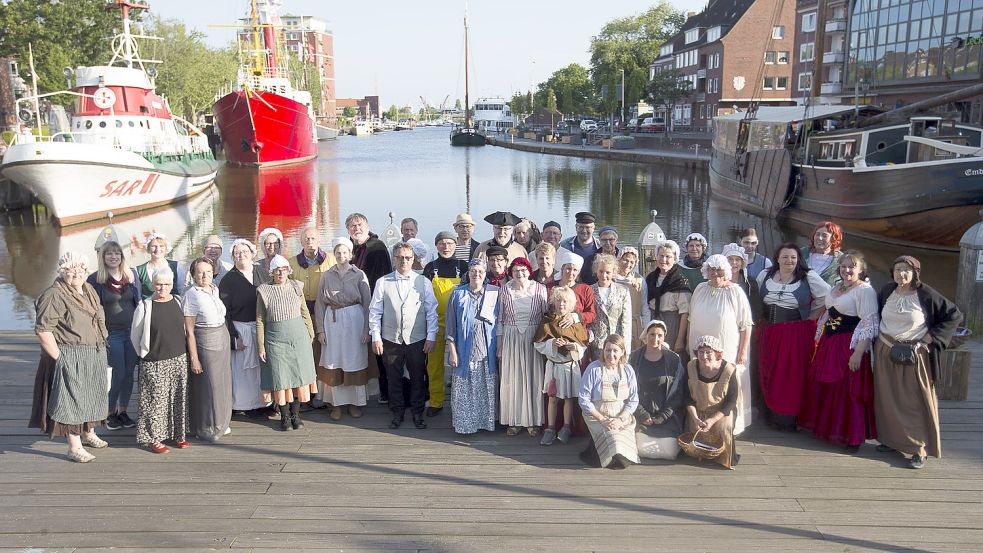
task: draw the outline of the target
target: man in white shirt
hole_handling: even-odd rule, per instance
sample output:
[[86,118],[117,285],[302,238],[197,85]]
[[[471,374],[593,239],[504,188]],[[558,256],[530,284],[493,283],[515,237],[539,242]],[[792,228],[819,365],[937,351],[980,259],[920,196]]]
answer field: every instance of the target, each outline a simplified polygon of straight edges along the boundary
[[400,241],[393,248],[393,264],[397,270],[384,276],[377,281],[369,307],[369,331],[374,352],[382,356],[387,373],[389,405],[393,415],[390,428],[396,429],[402,424],[406,407],[404,402],[402,373],[404,365],[409,374],[410,384],[410,407],[415,427],[422,430],[427,426],[423,416],[427,395],[427,356],[433,349],[438,327],[437,301],[430,281],[412,270],[415,255],[412,247]]

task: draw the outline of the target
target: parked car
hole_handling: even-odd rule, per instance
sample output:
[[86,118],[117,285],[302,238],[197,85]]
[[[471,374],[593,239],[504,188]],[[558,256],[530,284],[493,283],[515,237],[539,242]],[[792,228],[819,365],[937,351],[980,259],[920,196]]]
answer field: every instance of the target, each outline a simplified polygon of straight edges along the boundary
[[580,126],[581,130],[589,132],[598,130],[598,126],[596,121],[589,119],[585,119],[580,122]]
[[564,120],[561,120],[556,126],[557,130],[564,131],[568,130],[569,126],[568,122]]
[[639,132],[664,132],[666,128],[665,118],[661,117],[646,117],[639,126]]

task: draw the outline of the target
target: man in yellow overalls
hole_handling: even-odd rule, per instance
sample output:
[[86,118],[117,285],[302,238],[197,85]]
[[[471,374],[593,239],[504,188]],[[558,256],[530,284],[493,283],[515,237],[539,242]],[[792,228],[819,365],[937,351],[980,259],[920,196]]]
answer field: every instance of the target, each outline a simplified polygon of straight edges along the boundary
[[454,257],[458,237],[450,231],[442,231],[435,237],[435,244],[438,254],[437,259],[427,264],[421,273],[430,280],[437,300],[438,322],[438,331],[433,350],[428,356],[427,370],[429,381],[429,406],[426,411],[427,417],[434,417],[442,411],[445,394],[444,372],[445,362],[445,325],[447,306],[450,295],[453,290],[467,273],[467,263]]

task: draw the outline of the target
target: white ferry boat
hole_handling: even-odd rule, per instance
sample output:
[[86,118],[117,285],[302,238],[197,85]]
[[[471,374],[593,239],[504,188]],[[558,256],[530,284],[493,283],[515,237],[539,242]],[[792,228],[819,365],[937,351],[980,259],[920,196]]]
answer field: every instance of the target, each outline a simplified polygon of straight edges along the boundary
[[505,132],[509,129],[513,128],[516,124],[510,108],[505,99],[500,98],[488,98],[478,99],[474,107],[474,122],[475,126],[479,132],[488,133],[498,133]]

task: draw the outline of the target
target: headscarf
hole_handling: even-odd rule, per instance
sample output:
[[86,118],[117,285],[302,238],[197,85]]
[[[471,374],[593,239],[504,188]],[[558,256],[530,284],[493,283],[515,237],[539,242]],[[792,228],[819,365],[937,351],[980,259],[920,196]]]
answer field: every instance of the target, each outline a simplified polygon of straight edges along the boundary
[[720,254],[715,254],[710,256],[702,265],[701,270],[701,274],[705,279],[709,279],[709,268],[714,268],[723,269],[725,276],[725,280],[731,280],[732,276],[732,270],[728,262],[726,257]]
[[487,271],[487,262],[484,258],[480,257],[475,257],[471,259],[468,265],[469,269],[475,266],[480,266]]
[[271,234],[275,236],[279,242],[277,250],[278,254],[281,250],[282,251],[284,240],[282,232],[275,228],[269,227],[262,230],[259,235],[259,246],[265,249],[265,238]]
[[598,237],[606,232],[612,232],[617,236],[615,237],[619,236],[619,234],[617,230],[614,226],[610,225],[605,225],[607,226],[602,227],[598,233]]
[[724,350],[722,343],[720,339],[711,335],[703,335],[698,338],[697,343],[694,349],[706,346],[721,354]]
[[216,244],[224,250],[224,246],[221,239],[218,235],[213,234],[207,237],[202,246],[203,252],[210,244]]
[[333,239],[331,243],[332,245],[332,252],[337,246],[342,245],[348,247],[349,251],[353,251],[354,247],[353,243],[349,237],[345,236],[341,236]]
[[80,266],[87,271],[89,266],[89,261],[86,255],[81,253],[69,251],[64,254],[59,258],[57,268],[59,275],[61,275],[66,271],[74,267]]
[[742,247],[736,243],[729,243],[724,246],[720,254],[727,258],[732,257],[741,257],[746,265],[748,261],[748,258],[746,253]]
[[429,252],[428,248],[423,241],[417,238],[412,238],[406,241],[406,242],[412,249],[417,259],[417,261],[423,264],[427,257]]
[[[276,269],[284,267],[290,268],[289,261],[284,257],[278,254],[274,255],[269,264],[269,273],[272,274]],[[292,273],[291,269],[288,274]]]
[[584,259],[583,257],[568,250],[563,250],[557,257],[556,262],[556,266],[562,273],[562,267],[567,264],[573,264],[578,270],[578,271],[582,269],[584,263]]
[[657,319],[651,319],[641,331],[640,335],[644,336],[652,326],[658,326],[662,328],[664,332],[668,332],[666,323],[664,321]]
[[232,246],[230,251],[234,251],[236,247],[241,245],[246,247],[255,255],[257,251],[256,245],[248,240],[242,238],[238,238],[233,241]]
[[169,242],[167,238],[164,234],[154,231],[146,238],[144,246],[145,250],[149,250],[150,244],[155,240],[162,240],[167,244],[169,250]]
[[893,275],[893,269],[896,264],[901,263],[905,263],[912,267],[913,271],[913,277],[911,287],[916,288],[921,284],[921,280],[920,276],[921,272],[921,265],[919,260],[909,255],[901,255],[894,259],[891,266],[892,270],[892,277]]

